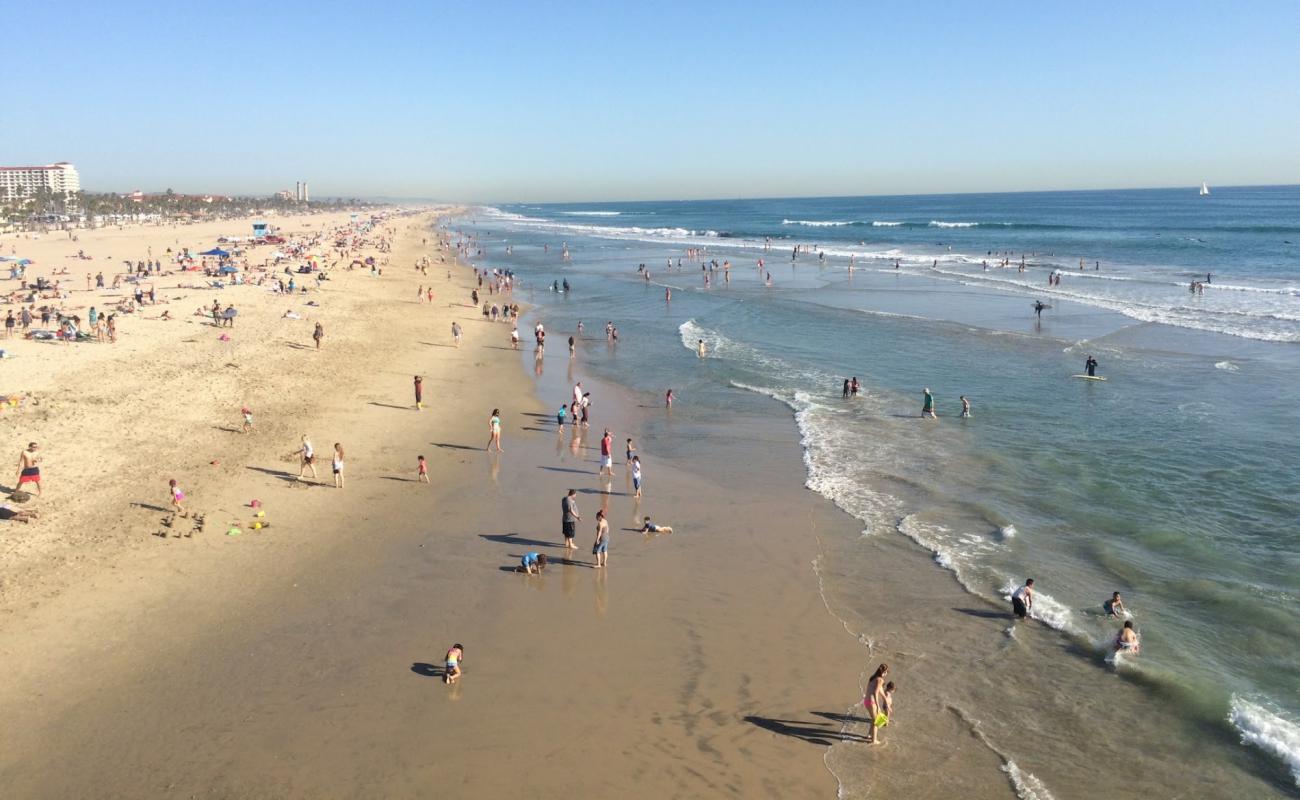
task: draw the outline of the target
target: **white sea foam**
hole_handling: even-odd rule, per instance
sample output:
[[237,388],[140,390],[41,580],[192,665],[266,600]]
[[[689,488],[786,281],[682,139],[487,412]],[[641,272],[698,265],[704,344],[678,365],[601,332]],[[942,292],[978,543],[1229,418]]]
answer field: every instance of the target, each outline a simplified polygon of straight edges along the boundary
[[1216,369],[1232,372],[1235,372],[1239,370],[1239,366],[1228,360],[1225,360],[1214,363]]
[[948,228],[965,228],[976,227],[981,223],[975,222],[955,222],[936,220],[932,220],[928,223],[931,227]]
[[794,225],[810,227],[840,227],[852,225],[854,221],[831,221],[809,220],[799,220],[783,219],[782,225]]
[[1001,526],[998,531],[999,537],[1004,541],[1015,537],[1018,532],[1014,525],[1008,523],[1007,525]]
[[607,217],[613,217],[620,216],[622,212],[614,211],[561,211],[560,214],[571,216]]
[[1290,770],[1295,781],[1300,787],[1300,723],[1285,717],[1259,703],[1253,702],[1234,694],[1231,698],[1228,720],[1240,733],[1243,744],[1253,745],[1282,760]]
[[1053,796],[1042,781],[1031,773],[1025,772],[1018,767],[1014,761],[1007,759],[1001,769],[1006,773],[1014,788],[1018,798],[1022,800],[1054,800]]
[[900,221],[872,221],[872,227],[901,227],[904,223]]

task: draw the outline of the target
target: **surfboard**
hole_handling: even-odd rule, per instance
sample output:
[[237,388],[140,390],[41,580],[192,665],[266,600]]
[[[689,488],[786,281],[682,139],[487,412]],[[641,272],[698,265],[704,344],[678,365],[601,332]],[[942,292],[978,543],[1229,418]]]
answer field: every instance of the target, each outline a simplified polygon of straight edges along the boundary
[[1071,375],[1071,377],[1076,378],[1095,381],[1106,381],[1107,378],[1099,376],[1091,376],[1084,374]]

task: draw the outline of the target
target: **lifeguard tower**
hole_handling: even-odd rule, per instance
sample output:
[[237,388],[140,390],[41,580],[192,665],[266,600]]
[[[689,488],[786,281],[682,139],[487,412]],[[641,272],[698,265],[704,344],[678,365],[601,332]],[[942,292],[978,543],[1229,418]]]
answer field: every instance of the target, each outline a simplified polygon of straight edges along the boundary
[[255,221],[252,225],[254,238],[259,240],[265,238],[269,232],[269,228],[268,223],[261,221]]

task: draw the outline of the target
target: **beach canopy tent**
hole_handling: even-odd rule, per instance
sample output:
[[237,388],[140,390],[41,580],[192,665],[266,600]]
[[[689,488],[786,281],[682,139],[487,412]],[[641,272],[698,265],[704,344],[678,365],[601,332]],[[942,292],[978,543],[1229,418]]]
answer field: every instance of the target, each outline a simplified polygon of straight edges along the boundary
[[200,255],[205,256],[216,256],[222,258],[229,257],[230,253],[219,248],[214,248],[208,251],[201,252]]
[[239,269],[234,266],[229,265],[223,266],[218,270],[221,274],[231,274],[238,273]]

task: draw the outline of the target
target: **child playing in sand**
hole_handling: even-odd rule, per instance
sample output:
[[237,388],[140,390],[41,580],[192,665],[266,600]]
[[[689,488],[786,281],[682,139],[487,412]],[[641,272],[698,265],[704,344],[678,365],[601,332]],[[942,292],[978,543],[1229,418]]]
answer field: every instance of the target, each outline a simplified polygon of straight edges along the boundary
[[417,472],[419,482],[430,483],[425,455],[419,455],[417,461]]
[[460,664],[464,657],[464,648],[460,643],[456,643],[447,652],[445,658],[445,672],[443,678],[445,684],[452,684],[457,682],[462,672]]
[[548,560],[546,555],[535,552],[527,552],[521,559],[521,567],[522,571],[528,574],[540,574],[547,565]]
[[254,426],[253,413],[250,407],[244,405],[241,409],[241,414],[243,419],[242,428],[242,432],[247,434],[252,431]]
[[563,404],[559,408],[556,415],[557,426],[558,430],[563,428],[567,415],[567,405]]
[[670,526],[653,524],[649,516],[645,516],[643,526],[640,532],[645,533],[659,533],[672,534],[674,529]]
[[171,504],[175,512],[183,517],[189,516],[182,505],[185,499],[185,495],[178,485],[178,483],[175,479],[171,479],[169,483],[171,498]]
[[[893,703],[895,688],[895,683],[891,681],[885,685],[880,713],[873,722],[874,734],[874,743],[879,744],[883,742],[881,736],[884,728],[893,717]],[[879,720],[881,715],[883,715],[883,721]]]

